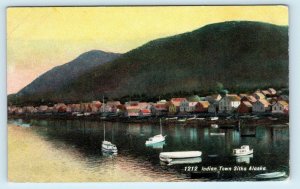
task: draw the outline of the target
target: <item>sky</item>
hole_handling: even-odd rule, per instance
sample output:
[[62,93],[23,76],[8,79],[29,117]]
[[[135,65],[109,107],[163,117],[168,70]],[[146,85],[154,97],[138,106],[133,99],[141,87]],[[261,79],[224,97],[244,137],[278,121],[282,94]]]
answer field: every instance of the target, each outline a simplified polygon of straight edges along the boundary
[[111,52],[124,53],[155,39],[174,35],[195,30],[208,24],[227,21],[254,21],[265,22],[280,25],[288,25],[288,8],[284,6],[167,6],[159,7],[151,6],[149,7],[21,7],[12,7],[7,9],[7,91],[8,94],[16,93],[39,76],[54,67],[69,62],[85,52],[96,49]]

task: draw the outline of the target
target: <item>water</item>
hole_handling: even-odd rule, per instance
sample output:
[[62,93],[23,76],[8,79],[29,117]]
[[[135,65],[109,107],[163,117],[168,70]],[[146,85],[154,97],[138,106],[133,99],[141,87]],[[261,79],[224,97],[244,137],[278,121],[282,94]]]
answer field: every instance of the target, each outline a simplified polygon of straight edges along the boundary
[[[46,140],[60,149],[71,148],[77,150],[80,155],[76,157],[90,172],[99,172],[108,173],[114,170],[115,166],[120,166],[125,170],[133,170],[137,169],[143,173],[153,178],[164,177],[168,181],[199,181],[205,180],[212,181],[216,180],[227,181],[235,180],[239,181],[248,180],[254,180],[254,175],[265,172],[282,171],[289,172],[289,136],[288,127],[268,126],[263,125],[246,127],[240,131],[237,129],[224,129],[196,126],[172,125],[163,125],[163,135],[167,135],[165,143],[161,143],[154,146],[145,146],[145,141],[150,137],[160,133],[160,129],[159,125],[151,124],[134,124],[114,122],[105,122],[105,126],[106,139],[117,145],[118,149],[118,154],[114,156],[101,153],[101,144],[103,140],[103,126],[104,122],[83,120],[29,120],[25,123],[30,123],[30,129],[39,134]],[[198,150],[203,152],[202,157],[193,164],[166,165],[161,163],[159,159],[159,153],[169,151],[186,151],[189,150]],[[243,145],[248,145],[255,150],[252,156],[239,158],[232,156],[232,150]],[[241,137],[239,132],[246,133],[254,133],[255,137]],[[249,170],[250,167],[260,168],[264,168],[267,170]],[[211,135],[211,133],[219,133],[224,131],[225,135]],[[216,167],[218,171],[208,171],[212,167]],[[219,168],[223,165],[223,169]]]

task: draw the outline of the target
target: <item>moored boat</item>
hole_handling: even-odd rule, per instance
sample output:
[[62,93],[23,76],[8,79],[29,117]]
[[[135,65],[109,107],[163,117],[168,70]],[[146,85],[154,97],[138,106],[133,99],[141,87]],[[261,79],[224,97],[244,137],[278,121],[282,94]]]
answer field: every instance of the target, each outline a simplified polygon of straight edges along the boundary
[[213,121],[220,119],[217,117],[210,117],[210,120]]
[[247,145],[243,145],[243,146],[240,147],[242,148],[234,149],[233,150],[233,155],[236,156],[243,156],[253,154],[253,149],[249,149],[251,148]]
[[194,158],[189,158],[173,159],[167,159],[169,160],[163,162],[167,163],[168,166],[172,165],[188,164],[195,164],[200,163],[202,162],[202,158],[200,157],[192,157]]
[[114,153],[117,153],[118,150],[117,149],[116,145],[115,145],[108,141],[104,140],[102,143],[102,151]]
[[165,141],[165,137],[167,137],[160,134],[159,135],[155,135],[155,136],[149,138],[145,143],[147,145],[149,145],[162,142]]
[[145,143],[147,145],[149,145],[162,142],[165,141],[165,137],[167,136],[163,136],[162,133],[162,129],[161,118],[160,121],[160,134],[154,136],[149,138]]
[[211,127],[214,128],[218,128],[219,127],[218,124],[211,124]]
[[257,179],[272,179],[279,178],[287,176],[286,173],[287,172],[273,172],[269,173],[259,174],[254,177]]
[[105,122],[104,124],[104,128],[103,132],[104,136],[104,140],[103,140],[102,144],[101,148],[102,146],[102,152],[111,153],[117,153],[118,150],[117,149],[116,145],[110,142],[111,141],[106,141],[105,138]]
[[172,159],[177,159],[192,158],[199,157],[203,154],[202,153],[201,151],[179,151],[175,152],[161,152],[159,156],[160,160],[165,162],[169,162],[171,158]]

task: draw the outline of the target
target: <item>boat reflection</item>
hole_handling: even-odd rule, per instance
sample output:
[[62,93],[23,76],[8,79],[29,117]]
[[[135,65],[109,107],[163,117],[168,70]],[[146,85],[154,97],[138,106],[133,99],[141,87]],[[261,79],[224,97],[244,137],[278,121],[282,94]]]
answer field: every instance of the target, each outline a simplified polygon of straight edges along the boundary
[[108,158],[112,158],[117,156],[117,153],[112,152],[108,151],[102,151],[102,156]]
[[161,142],[149,144],[146,144],[146,147],[149,147],[155,149],[163,149],[163,146],[166,144],[165,141],[163,141]]
[[250,164],[250,159],[253,158],[253,154],[249,154],[251,155],[239,156],[236,157],[236,162],[239,163],[243,163]]
[[174,159],[170,159],[166,162],[160,161],[161,163],[161,165],[167,165],[169,166],[174,165],[189,164],[195,164],[200,163],[202,162],[202,158],[200,157],[195,157],[193,158],[186,158]]

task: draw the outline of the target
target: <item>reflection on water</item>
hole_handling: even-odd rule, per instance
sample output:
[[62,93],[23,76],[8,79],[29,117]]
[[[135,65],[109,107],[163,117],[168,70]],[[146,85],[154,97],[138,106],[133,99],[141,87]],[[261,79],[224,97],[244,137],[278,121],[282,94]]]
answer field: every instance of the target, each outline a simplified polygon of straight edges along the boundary
[[[167,125],[163,126],[163,135],[167,135],[165,142],[159,143],[149,146],[145,146],[145,141],[150,137],[160,133],[160,129],[159,125],[151,124],[133,124],[113,122],[106,122],[106,139],[117,145],[118,149],[118,155],[106,154],[101,152],[101,145],[103,138],[103,122],[80,120],[31,120],[29,125],[32,125],[31,129],[37,132],[50,142],[59,147],[62,143],[70,148],[74,148],[82,154],[82,161],[90,171],[108,173],[118,166],[125,170],[138,169],[146,174],[151,174],[156,178],[157,174],[171,178],[168,180],[180,180],[190,178],[198,179],[221,180],[252,180],[258,172],[249,171],[245,172],[223,172],[209,176],[210,172],[195,174],[185,171],[187,165],[196,165],[200,168],[210,166],[230,166],[232,167],[241,165],[248,166],[265,166],[268,172],[277,171],[284,171],[289,172],[288,166],[289,158],[289,136],[288,127],[256,126],[244,127],[251,130],[246,131],[235,129],[224,129],[208,127],[175,125]],[[165,151],[186,151],[188,150],[197,150],[202,151],[202,157],[194,159],[173,161],[169,166],[162,165],[159,159],[159,153]],[[242,145],[248,145],[255,150],[253,155],[242,157],[236,157],[232,156],[232,149],[240,147]],[[241,132],[253,132],[254,130],[255,135],[243,136]],[[213,136],[209,133],[225,133],[221,136]]]

